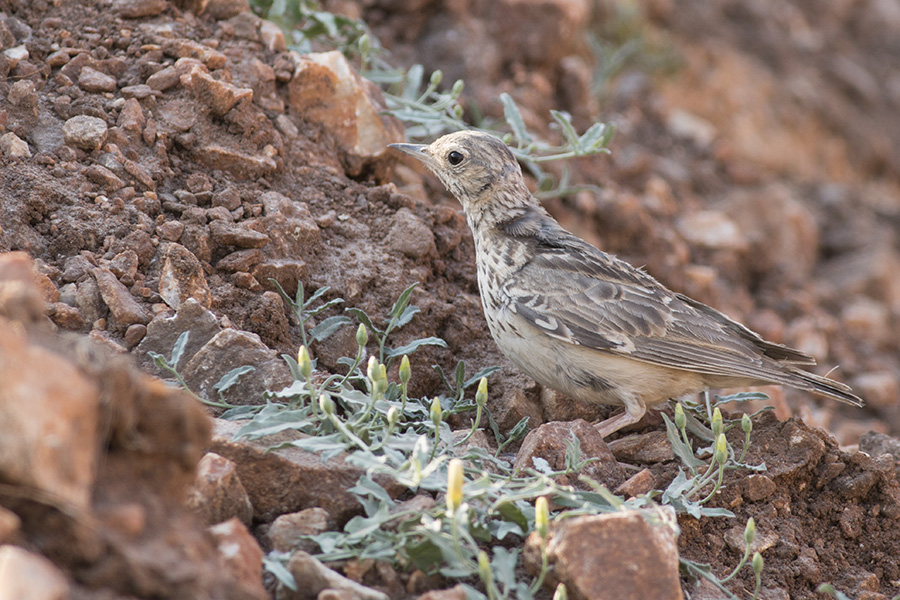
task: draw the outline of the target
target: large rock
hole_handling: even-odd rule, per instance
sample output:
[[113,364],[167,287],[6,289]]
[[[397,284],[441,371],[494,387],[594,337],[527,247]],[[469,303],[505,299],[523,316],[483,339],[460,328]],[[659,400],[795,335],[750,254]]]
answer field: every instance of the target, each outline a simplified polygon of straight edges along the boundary
[[360,77],[340,51],[295,56],[296,70],[288,86],[291,108],[307,121],[319,125],[335,139],[342,152],[342,160],[349,176],[358,175],[369,168],[379,176],[386,176],[393,159],[387,152],[387,144],[403,141],[403,129],[395,118],[380,114],[386,109],[382,94],[375,84]]
[[209,287],[201,264],[195,255],[182,245],[173,242],[161,244],[157,258],[160,262],[159,293],[165,303],[177,310],[187,299],[192,299],[198,302],[202,307],[207,308],[211,305],[212,299]]
[[[575,600],[645,600],[649,598],[683,599],[678,570],[679,561],[676,537],[677,526],[674,512],[668,506],[652,510],[632,510],[580,517],[564,520],[553,526],[546,550],[552,569],[547,583],[554,588],[558,582],[565,583],[570,597]],[[539,538],[534,532],[526,542],[526,566],[532,573],[540,568]]]

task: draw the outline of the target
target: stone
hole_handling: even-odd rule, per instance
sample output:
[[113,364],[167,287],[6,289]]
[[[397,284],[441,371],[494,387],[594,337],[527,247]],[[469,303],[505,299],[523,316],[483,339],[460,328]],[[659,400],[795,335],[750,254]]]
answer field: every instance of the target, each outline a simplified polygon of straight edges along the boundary
[[717,250],[743,251],[747,249],[748,244],[737,224],[722,212],[713,210],[706,210],[689,213],[676,222],[677,229],[689,244]]
[[134,177],[136,181],[148,190],[152,191],[156,189],[156,183],[150,171],[138,162],[128,159],[124,159],[122,162],[125,171]]
[[157,259],[160,265],[159,286],[159,293],[165,303],[174,309],[178,309],[187,298],[192,298],[205,308],[209,308],[212,301],[211,293],[201,264],[194,254],[182,245],[172,242],[160,244]]
[[27,143],[12,132],[8,132],[0,136],[0,151],[9,158],[14,159],[31,158],[31,152]]
[[286,259],[271,259],[258,263],[252,270],[250,274],[267,289],[274,289],[274,285],[269,280],[274,280],[285,290],[297,290],[298,282],[306,280],[308,270],[306,262],[302,260]]
[[225,256],[216,263],[216,268],[231,273],[239,271],[249,272],[253,267],[265,258],[261,250],[253,248],[235,251]]
[[10,70],[14,69],[18,64],[19,62],[27,60],[30,56],[28,51],[26,45],[21,45],[3,50],[2,55],[8,59]]
[[467,600],[468,596],[466,589],[461,583],[452,588],[441,590],[431,590],[419,596],[417,600]]
[[167,7],[167,0],[113,0],[112,7],[113,12],[122,17],[129,18],[140,18],[156,16],[162,13]]
[[239,224],[222,221],[213,221],[209,226],[211,237],[213,242],[219,245],[228,246],[233,246],[241,248],[263,248],[269,241],[269,236],[264,233],[259,232]]
[[243,523],[236,518],[232,519],[209,528],[209,531],[215,539],[222,565],[233,575],[235,582],[248,597],[265,600],[268,596],[262,582],[262,561],[263,553],[258,543]]
[[97,283],[101,297],[109,309],[117,327],[123,331],[130,325],[137,323],[147,324],[150,320],[150,316],[147,312],[128,290],[109,269],[101,268],[95,268],[91,272]]
[[169,89],[180,83],[180,77],[176,68],[172,66],[168,66],[149,76],[146,81],[147,86],[154,90],[160,91],[164,91]]
[[621,495],[628,497],[636,497],[650,492],[653,488],[655,484],[655,478],[652,472],[649,468],[644,468],[621,484],[614,490],[614,494]]
[[14,252],[0,253],[0,316],[12,320],[31,325],[46,323],[44,312],[45,299],[36,284],[36,272],[31,258],[23,251]]
[[193,150],[193,155],[200,162],[211,169],[223,169],[242,179],[250,179],[268,176],[278,170],[278,165],[272,157],[265,155],[261,156],[238,151],[218,144],[210,144]]
[[23,334],[7,321],[0,320],[0,381],[4,382],[0,389],[0,478],[8,485],[24,486],[62,501],[74,509],[86,511],[91,504],[91,494],[96,475],[99,395],[97,387],[72,364],[52,351],[29,344]]
[[296,592],[281,588],[278,595],[281,600],[309,600],[320,598],[327,591],[346,592],[347,595],[332,596],[332,600],[390,600],[387,595],[379,591],[364,586],[341,575],[329,568],[307,553],[302,551],[296,551],[289,560],[287,567],[296,581],[304,583]]
[[202,12],[217,20],[222,20],[229,19],[243,12],[250,12],[250,6],[248,0],[209,0]]
[[54,323],[62,329],[73,330],[80,330],[84,327],[85,323],[84,319],[78,309],[63,302],[57,302],[50,305],[48,315]]
[[115,78],[102,72],[87,66],[84,66],[81,71],[78,78],[78,85],[85,91],[98,93],[109,92],[114,92],[117,87]]
[[270,526],[265,535],[265,541],[276,551],[287,552],[297,549],[313,553],[319,550],[318,544],[304,537],[322,533],[335,526],[327,511],[319,507],[312,507],[300,511],[278,516]]
[[212,452],[207,452],[198,465],[196,480],[188,496],[187,504],[200,518],[206,525],[214,525],[235,518],[249,527],[252,521],[253,509],[249,497],[238,476],[235,462]]
[[156,232],[161,239],[172,242],[176,242],[180,239],[185,227],[184,223],[172,220],[156,225]]
[[103,187],[106,193],[111,194],[124,187],[125,183],[111,170],[99,164],[93,164],[85,169],[84,174],[89,180]]
[[[343,454],[323,461],[321,455],[290,446],[269,450],[271,446],[299,439],[301,435],[294,432],[284,432],[256,440],[234,439],[245,422],[216,419],[214,423],[215,432],[210,450],[236,462],[239,476],[254,506],[254,519],[265,522],[273,521],[278,516],[315,507],[325,510],[339,527],[353,516],[360,513],[362,509],[355,495],[349,492],[364,471],[347,463]],[[376,476],[375,480],[395,498],[406,489],[395,481],[382,476]]]
[[218,80],[208,73],[196,68],[190,72],[190,79],[187,85],[193,92],[198,101],[209,108],[211,114],[216,117],[222,117],[243,100],[252,102],[253,90],[248,88],[240,88],[227,82]]
[[127,99],[120,112],[117,122],[117,126],[122,129],[139,135],[142,131],[146,121],[140,102],[134,98]]
[[768,476],[761,474],[751,474],[740,482],[739,485],[743,498],[750,502],[758,502],[770,496],[777,488],[776,483]]
[[108,132],[108,126],[104,120],[94,117],[83,115],[78,115],[67,120],[63,127],[63,135],[66,144],[86,150],[95,150],[102,147],[106,139]]
[[644,464],[665,462],[674,459],[674,452],[665,431],[653,431],[643,434],[633,435],[617,439],[608,444],[610,449],[617,459],[622,462]]
[[392,219],[391,229],[388,234],[388,247],[392,250],[399,252],[412,259],[419,259],[437,252],[433,233],[423,220],[406,208],[401,208]]
[[[565,583],[569,598],[576,600],[644,600],[648,598],[661,598],[680,600],[683,596],[680,584],[676,517],[670,506],[650,510],[624,510],[606,514],[576,517],[557,522],[551,528],[551,536],[545,548],[552,568],[547,581],[549,590],[555,588],[558,582]],[[525,561],[526,567],[533,575],[539,570],[540,560],[539,539],[536,533],[526,540]]]
[[395,159],[386,154],[386,144],[403,141],[403,131],[398,121],[392,117],[383,115],[385,107],[383,96],[374,84],[361,78],[340,51],[313,53],[295,57],[296,70],[288,85],[290,108],[307,121],[319,125],[334,138],[343,152],[342,161],[351,176],[362,173],[365,168],[369,167],[386,175]]
[[43,556],[17,546],[3,545],[0,549],[0,599],[53,600],[67,600],[70,596],[69,584],[64,574],[49,560]]
[[175,343],[182,333],[190,332],[180,365],[181,367],[192,357],[211,339],[222,330],[215,315],[193,298],[187,298],[180,306],[174,316],[161,313],[155,316],[147,327],[147,333],[136,349],[136,353],[141,359],[142,365],[152,373],[161,375],[149,357],[148,352],[155,352],[170,358]]
[[106,315],[108,311],[101,296],[99,287],[95,279],[91,278],[80,281],[77,285],[75,300],[75,305],[85,322],[89,323],[93,323],[102,318]]
[[263,216],[247,221],[247,226],[269,237],[269,243],[264,250],[268,257],[278,259],[287,257],[296,258],[307,254],[320,243],[321,233],[305,202],[296,202],[277,192],[271,191],[260,195],[258,199],[263,205]]
[[900,462],[900,440],[885,434],[871,431],[860,436],[859,442],[859,450],[867,454],[873,458],[886,454],[890,455],[894,461]]
[[219,397],[212,387],[227,373],[233,369],[244,366],[252,366],[256,369],[251,376],[243,377],[226,392],[226,398],[233,403],[243,405],[261,403],[265,390],[280,390],[292,381],[288,367],[280,357],[263,343],[257,334],[233,329],[224,329],[207,342],[183,367],[182,373],[190,388],[203,397],[214,399]]
[[[737,524],[725,531],[723,538],[727,546],[739,556],[743,555],[746,546],[745,533],[746,524]],[[751,555],[756,552],[762,553],[776,545],[779,540],[779,536],[777,532],[770,529],[762,528],[758,528],[756,538],[750,546],[750,551]]]
[[[623,471],[601,435],[590,423],[580,419],[572,422],[553,422],[544,424],[530,431],[525,438],[516,456],[514,466],[516,470],[533,469],[543,472],[548,468],[553,471],[565,470],[565,459],[567,448],[573,436],[580,442],[582,459],[599,459],[585,466],[579,473],[585,475],[610,488],[614,488],[625,479]],[[577,479],[573,477],[570,482],[568,476],[559,476],[563,484],[577,484]]]
[[124,342],[127,349],[131,349],[138,345],[146,334],[147,326],[143,324],[137,323],[128,327],[124,335]]
[[127,248],[116,255],[112,260],[104,261],[104,266],[110,270],[120,281],[127,285],[133,285],[136,276],[139,263],[139,259],[137,254],[132,248]]
[[272,22],[267,20],[261,20],[259,28],[259,38],[264,47],[271,52],[284,52],[287,48],[283,31],[279,26]]

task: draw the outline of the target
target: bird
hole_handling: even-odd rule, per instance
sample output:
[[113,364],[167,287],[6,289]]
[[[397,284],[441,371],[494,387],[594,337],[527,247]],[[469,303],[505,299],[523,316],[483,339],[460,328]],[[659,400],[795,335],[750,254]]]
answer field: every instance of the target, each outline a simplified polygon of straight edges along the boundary
[[648,273],[589,244],[563,228],[541,205],[528,188],[520,166],[510,148],[498,137],[474,129],[449,133],[428,144],[395,143],[388,146],[421,161],[460,202],[475,243],[478,288],[488,328],[499,349],[512,363],[537,382],[575,400],[625,407],[623,412],[594,425],[603,438],[640,420],[649,409],[681,397],[711,389],[776,384],[789,386],[857,406],[865,404],[847,385],[803,369],[816,363],[812,355],[768,340],[717,310],[664,286]]

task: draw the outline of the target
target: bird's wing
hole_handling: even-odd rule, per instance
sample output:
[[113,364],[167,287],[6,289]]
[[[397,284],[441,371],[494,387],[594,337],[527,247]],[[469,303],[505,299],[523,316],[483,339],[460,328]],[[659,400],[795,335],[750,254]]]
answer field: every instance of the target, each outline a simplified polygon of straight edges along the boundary
[[544,333],[563,341],[617,354],[660,365],[713,375],[770,379],[783,373],[779,365],[815,364],[812,357],[787,347],[765,341],[753,332],[713,309],[667,289],[647,274],[580,241],[573,240],[564,248],[545,248],[536,252],[532,260],[508,280],[505,287],[511,310]]

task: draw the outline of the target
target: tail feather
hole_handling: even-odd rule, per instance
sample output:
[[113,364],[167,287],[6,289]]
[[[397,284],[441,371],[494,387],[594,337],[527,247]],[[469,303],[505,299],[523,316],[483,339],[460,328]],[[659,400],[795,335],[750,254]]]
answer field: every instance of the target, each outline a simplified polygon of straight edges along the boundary
[[840,382],[799,369],[790,369],[791,373],[807,385],[803,387],[809,391],[838,400],[839,401],[859,407],[865,406],[864,400],[854,394],[849,386]]

